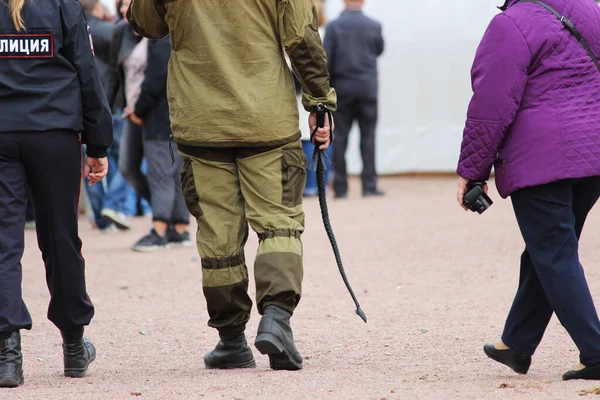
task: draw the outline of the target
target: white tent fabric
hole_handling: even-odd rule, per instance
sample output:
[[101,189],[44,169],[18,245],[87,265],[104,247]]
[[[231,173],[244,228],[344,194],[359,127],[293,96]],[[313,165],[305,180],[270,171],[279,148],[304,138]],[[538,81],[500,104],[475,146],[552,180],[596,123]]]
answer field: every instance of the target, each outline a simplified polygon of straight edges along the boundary
[[[503,4],[503,0],[456,0],[451,2],[438,0],[399,1],[395,0],[367,0],[363,12],[382,23],[386,49],[379,62],[380,82],[379,122],[377,133],[377,168],[380,175],[411,172],[455,172],[468,103],[471,96],[470,71],[477,46],[491,18],[500,11],[496,7]],[[351,133],[347,156],[349,174],[361,173],[362,165],[360,158],[358,130],[355,125]],[[343,9],[343,0],[327,0],[325,4],[326,19],[330,20],[338,16]]]

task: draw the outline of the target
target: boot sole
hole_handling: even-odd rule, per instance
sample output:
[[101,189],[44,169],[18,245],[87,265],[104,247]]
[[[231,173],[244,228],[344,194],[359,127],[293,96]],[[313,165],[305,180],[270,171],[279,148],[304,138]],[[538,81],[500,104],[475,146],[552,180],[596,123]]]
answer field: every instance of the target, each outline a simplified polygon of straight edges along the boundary
[[303,367],[301,363],[295,362],[290,354],[280,340],[273,335],[265,333],[256,336],[255,346],[261,354],[268,355],[270,360],[270,367],[274,370],[299,370]]
[[65,369],[64,371],[64,375],[65,377],[76,378],[81,378],[85,376],[89,367],[89,366],[96,358],[95,354],[89,361],[85,368],[73,369],[75,368],[69,369]]
[[1,379],[0,380],[0,388],[15,388],[19,386],[20,385],[24,384],[24,378],[22,375],[20,378],[10,377],[5,377]]
[[208,369],[238,369],[251,368],[255,368],[256,364],[254,359],[250,360],[250,361],[242,363],[228,363],[218,366],[211,366],[205,363],[205,367]]

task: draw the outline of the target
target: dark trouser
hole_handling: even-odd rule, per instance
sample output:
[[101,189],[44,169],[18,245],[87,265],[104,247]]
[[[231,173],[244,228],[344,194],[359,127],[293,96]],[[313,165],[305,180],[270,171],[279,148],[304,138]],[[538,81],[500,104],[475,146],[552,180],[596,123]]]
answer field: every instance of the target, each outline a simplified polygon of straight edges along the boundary
[[27,222],[34,221],[35,219],[33,205],[30,192],[28,189],[27,193],[27,197],[26,214],[26,220]]
[[78,135],[67,132],[44,132],[36,133],[0,134],[0,332],[22,329],[31,329],[32,321],[21,294],[22,274],[21,258],[24,250],[24,231],[27,188],[28,184],[32,197],[35,215],[38,242],[46,268],[46,278],[51,297],[47,317],[62,331],[73,331],[89,324],[94,314],[94,308],[86,292],[84,259],[81,254],[82,243],[78,236],[78,206],[81,177],[81,148]]
[[128,120],[123,129],[119,153],[119,169],[122,175],[126,180],[135,190],[140,197],[150,201],[150,191],[148,182],[146,177],[141,170],[142,162],[144,156],[142,128]]
[[180,155],[177,150],[175,143],[171,143],[175,160],[173,165],[169,149],[169,143],[164,141],[158,141],[144,140],[144,151],[148,168],[148,182],[150,190],[152,212],[154,221],[160,221],[175,224],[189,224],[189,214],[182,194],[181,185],[181,174],[183,162]]
[[335,132],[333,147],[333,162],[335,170],[333,187],[336,193],[346,193],[348,189],[347,180],[347,171],[345,158],[348,142],[349,133],[355,120],[358,121],[360,132],[360,148],[363,165],[361,177],[363,191],[373,191],[377,189],[377,176],[375,162],[375,142],[378,113],[378,99],[363,98],[359,95],[346,95],[338,94],[338,108],[334,116]]
[[580,351],[580,361],[585,365],[600,363],[600,322],[578,257],[578,244],[587,214],[600,196],[600,176],[581,179],[569,179],[515,191],[511,196],[516,217],[527,248],[521,258],[521,269],[519,287],[507,320],[502,338],[503,342],[512,349],[533,356],[554,311]]

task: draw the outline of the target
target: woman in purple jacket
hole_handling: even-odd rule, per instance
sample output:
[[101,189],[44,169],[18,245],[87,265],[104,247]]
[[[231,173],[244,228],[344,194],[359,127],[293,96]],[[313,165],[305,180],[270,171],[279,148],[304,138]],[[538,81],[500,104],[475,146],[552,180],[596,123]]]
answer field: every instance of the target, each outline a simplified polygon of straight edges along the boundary
[[[519,287],[499,342],[485,345],[484,350],[489,357],[508,366],[518,373],[527,374],[534,353],[554,311],[580,351],[580,364],[563,375],[563,379],[600,379],[600,322],[578,257],[578,242],[587,215],[600,195],[600,72],[592,57],[600,54],[600,9],[594,0],[545,0],[546,4],[557,12],[558,17],[542,5],[531,1],[507,0],[501,8],[503,12],[493,18],[478,48],[472,70],[473,97],[469,106],[457,172],[459,176],[458,202],[464,209],[463,198],[469,181],[487,181],[494,165],[496,186],[502,198],[511,197],[514,210],[526,247],[522,255]],[[559,19],[563,15],[573,23],[589,46],[589,53]]]

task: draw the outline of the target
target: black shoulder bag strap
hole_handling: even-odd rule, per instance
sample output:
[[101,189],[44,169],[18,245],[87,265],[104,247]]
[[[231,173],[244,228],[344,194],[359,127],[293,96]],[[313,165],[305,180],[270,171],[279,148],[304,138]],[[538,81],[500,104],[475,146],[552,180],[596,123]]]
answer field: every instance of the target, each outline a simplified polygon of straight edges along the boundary
[[528,2],[538,4],[546,9],[558,18],[563,25],[580,43],[592,59],[592,60],[600,73],[600,64],[597,58],[581,34],[570,20],[566,16],[562,15],[550,6],[542,1],[536,0],[521,0],[522,3]]

